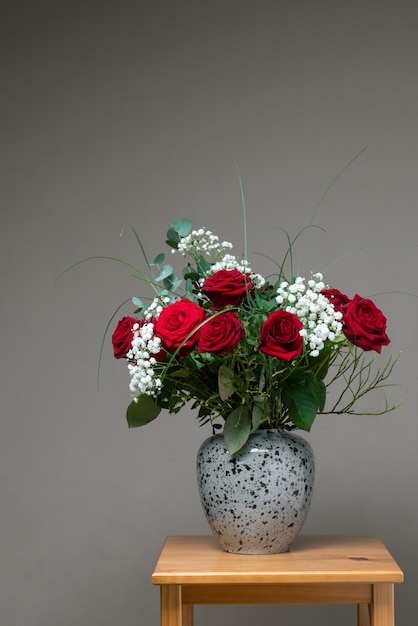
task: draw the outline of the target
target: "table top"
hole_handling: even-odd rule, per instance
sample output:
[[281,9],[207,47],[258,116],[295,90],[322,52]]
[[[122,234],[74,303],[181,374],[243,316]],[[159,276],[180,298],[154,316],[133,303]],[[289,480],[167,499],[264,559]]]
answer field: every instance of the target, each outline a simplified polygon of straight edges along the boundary
[[289,552],[275,555],[243,555],[224,552],[213,536],[170,536],[166,539],[152,577],[152,583],[156,585],[185,584],[258,584],[295,583],[398,583],[403,582],[403,573],[379,538],[364,536],[349,536],[301,535],[296,540]]

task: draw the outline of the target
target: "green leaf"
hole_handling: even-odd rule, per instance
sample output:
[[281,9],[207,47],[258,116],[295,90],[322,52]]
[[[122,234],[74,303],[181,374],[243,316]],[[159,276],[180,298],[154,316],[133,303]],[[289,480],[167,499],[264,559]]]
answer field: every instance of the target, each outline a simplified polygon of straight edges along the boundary
[[234,392],[233,376],[233,371],[225,365],[220,365],[218,372],[218,382],[219,394],[222,401],[225,401],[232,396]]
[[170,370],[170,375],[172,378],[176,378],[183,379],[187,378],[191,375],[187,368],[181,368],[171,371]]
[[326,376],[328,372],[329,368],[330,360],[332,354],[333,348],[331,344],[326,344],[318,357],[310,357],[309,360],[310,363],[317,379],[323,380]]
[[187,279],[195,281],[199,280],[200,276],[199,273],[188,267],[183,270],[183,275],[185,279]]
[[264,390],[265,386],[265,369],[264,365],[263,365],[260,372],[259,383],[259,388],[260,392]]
[[244,446],[247,441],[251,431],[251,417],[250,412],[247,406],[243,405],[233,410],[226,420],[223,433],[228,450],[231,456],[235,454]]
[[199,271],[203,273],[201,274],[204,275],[211,270],[211,263],[208,262],[203,256],[199,255],[197,262]]
[[180,237],[177,231],[171,226],[170,227],[167,232],[166,238],[167,238],[166,242],[169,246],[174,248],[177,249],[179,241],[180,241]]
[[163,253],[161,253],[157,255],[157,256],[154,260],[153,264],[159,266],[163,264],[165,259],[165,254]]
[[288,408],[290,417],[295,426],[309,432],[317,414],[318,408],[318,402],[316,396],[307,385],[291,385],[283,391],[283,400]]
[[198,417],[199,419],[204,418],[210,415],[211,415],[211,410],[208,408],[204,406],[200,406],[198,414]]
[[260,426],[263,413],[261,406],[256,401],[253,406],[252,415],[251,419],[252,425],[251,432],[255,432],[259,427]]
[[173,268],[172,266],[167,264],[162,268],[160,273],[158,277],[155,279],[157,282],[162,281],[170,276],[173,272]]
[[170,223],[170,230],[174,230],[180,237],[184,237],[188,235],[191,231],[193,226],[191,221],[188,219],[180,219],[180,220]]
[[170,237],[168,232],[167,235],[166,244],[170,247],[176,250],[178,249],[178,247],[179,239],[175,239],[173,238],[173,234],[172,232]]
[[177,289],[181,286],[182,282],[182,280],[177,277],[174,273],[173,273],[163,280],[163,283],[166,288],[167,289],[171,291],[177,291]]
[[156,404],[151,396],[150,396],[144,394],[138,397],[138,402],[132,401],[128,407],[126,416],[129,428],[134,428],[142,426],[154,420],[159,415],[161,408]]
[[144,307],[144,303],[139,298],[135,297],[132,298],[132,303],[136,306],[139,311],[143,309]]
[[307,376],[306,381],[307,387],[314,396],[317,404],[317,410],[323,411],[325,405],[326,397],[326,389],[325,385],[321,379],[317,379],[314,375],[311,374]]

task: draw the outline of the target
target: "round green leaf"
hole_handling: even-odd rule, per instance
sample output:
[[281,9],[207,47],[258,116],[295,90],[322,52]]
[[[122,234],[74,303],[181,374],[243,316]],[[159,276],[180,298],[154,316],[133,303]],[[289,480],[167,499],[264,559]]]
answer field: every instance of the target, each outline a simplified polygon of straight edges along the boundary
[[177,232],[180,237],[184,237],[191,233],[192,227],[192,222],[188,219],[181,219],[179,220],[170,224],[170,229],[172,229],[176,232]]
[[164,263],[165,257],[164,253],[161,253],[157,255],[157,256],[154,260],[154,265],[160,266],[161,265]]
[[167,264],[162,268],[160,273],[159,276],[154,280],[158,281],[162,281],[168,277],[173,273],[173,268],[172,266]]
[[154,401],[152,397],[144,394],[138,397],[138,402],[132,402],[128,407],[126,416],[129,428],[133,428],[142,426],[154,420],[160,413],[161,409]]

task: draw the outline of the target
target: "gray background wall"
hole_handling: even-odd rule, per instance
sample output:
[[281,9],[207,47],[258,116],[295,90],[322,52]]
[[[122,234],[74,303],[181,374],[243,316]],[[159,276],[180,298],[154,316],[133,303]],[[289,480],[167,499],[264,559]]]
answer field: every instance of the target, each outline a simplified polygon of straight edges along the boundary
[[[223,1],[87,2],[5,0],[1,7],[1,286],[0,553],[0,623],[5,626],[157,625],[159,593],[150,583],[151,572],[166,534],[208,533],[195,486],[195,455],[200,442],[211,433],[199,429],[192,414],[164,415],[144,430],[128,431],[123,414],[129,401],[128,374],[123,363],[114,361],[109,341],[105,344],[99,393],[95,390],[99,347],[107,323],[120,301],[144,292],[123,267],[108,261],[92,261],[56,280],[57,275],[78,259],[99,253],[141,263],[133,237],[118,238],[121,225],[127,220],[139,230],[150,256],[161,251],[168,222],[186,215],[242,248],[243,233],[236,165],[240,166],[248,209],[249,246],[253,268],[265,274],[271,267],[255,251],[281,258],[285,237],[268,229],[283,227],[293,235],[309,221],[317,201],[338,171],[364,146],[369,147],[329,192],[315,219],[328,232],[313,231],[304,241],[304,273],[324,268],[337,257],[358,246],[388,242],[346,257],[327,273],[326,279],[350,295],[400,291],[418,293],[417,130],[418,91],[416,81],[418,9],[413,1]],[[413,396],[395,413],[379,417],[320,417],[308,437],[315,450],[318,468],[315,498],[304,532],[380,535],[405,571],[406,582],[396,589],[398,625],[417,623],[417,444],[416,401]],[[387,316],[392,353],[404,352],[393,380],[403,384],[389,391],[392,401],[414,393],[417,386],[417,298],[394,294],[374,297]],[[245,626],[262,621],[298,624],[353,624],[353,607],[200,607],[196,623]],[[381,397],[366,402],[365,411],[381,405]]]

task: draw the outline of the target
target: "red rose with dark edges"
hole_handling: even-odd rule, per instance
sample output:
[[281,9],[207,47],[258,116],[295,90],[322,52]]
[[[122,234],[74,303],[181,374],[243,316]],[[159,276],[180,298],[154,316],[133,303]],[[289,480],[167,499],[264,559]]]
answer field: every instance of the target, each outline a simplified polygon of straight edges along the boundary
[[185,356],[191,352],[197,343],[198,335],[197,327],[205,320],[206,314],[203,308],[186,299],[181,300],[167,306],[161,313],[156,323],[155,329],[155,333],[161,340],[164,348],[170,352],[174,352],[179,349],[178,355],[181,357]]
[[381,347],[391,343],[386,333],[387,320],[383,314],[370,299],[366,299],[356,294],[352,300],[347,305],[344,310],[343,325],[343,331],[347,339],[352,343],[365,351],[374,350],[379,353],[381,352]]
[[115,358],[119,359],[121,358],[125,358],[132,345],[133,329],[134,324],[139,323],[139,320],[133,317],[126,316],[119,321],[112,336],[112,342]]
[[236,269],[231,270],[219,270],[206,279],[201,289],[202,293],[209,298],[216,308],[221,308],[229,305],[238,306],[247,294],[252,292],[253,288],[250,278],[247,274],[244,274]]
[[199,338],[197,346],[198,351],[202,353],[206,352],[215,353],[222,355],[228,354],[236,348],[244,335],[244,329],[242,324],[234,311],[228,311],[227,312],[212,316],[206,322],[201,328],[199,332]]
[[321,294],[325,296],[330,302],[334,307],[335,311],[343,312],[346,306],[350,301],[349,297],[337,289],[333,289],[325,289],[321,291]]
[[276,357],[282,360],[289,361],[293,360],[301,356],[304,346],[303,339],[299,332],[303,329],[302,324],[298,317],[291,313],[283,310],[279,310],[270,314],[262,327],[260,338],[260,351],[270,356]]

